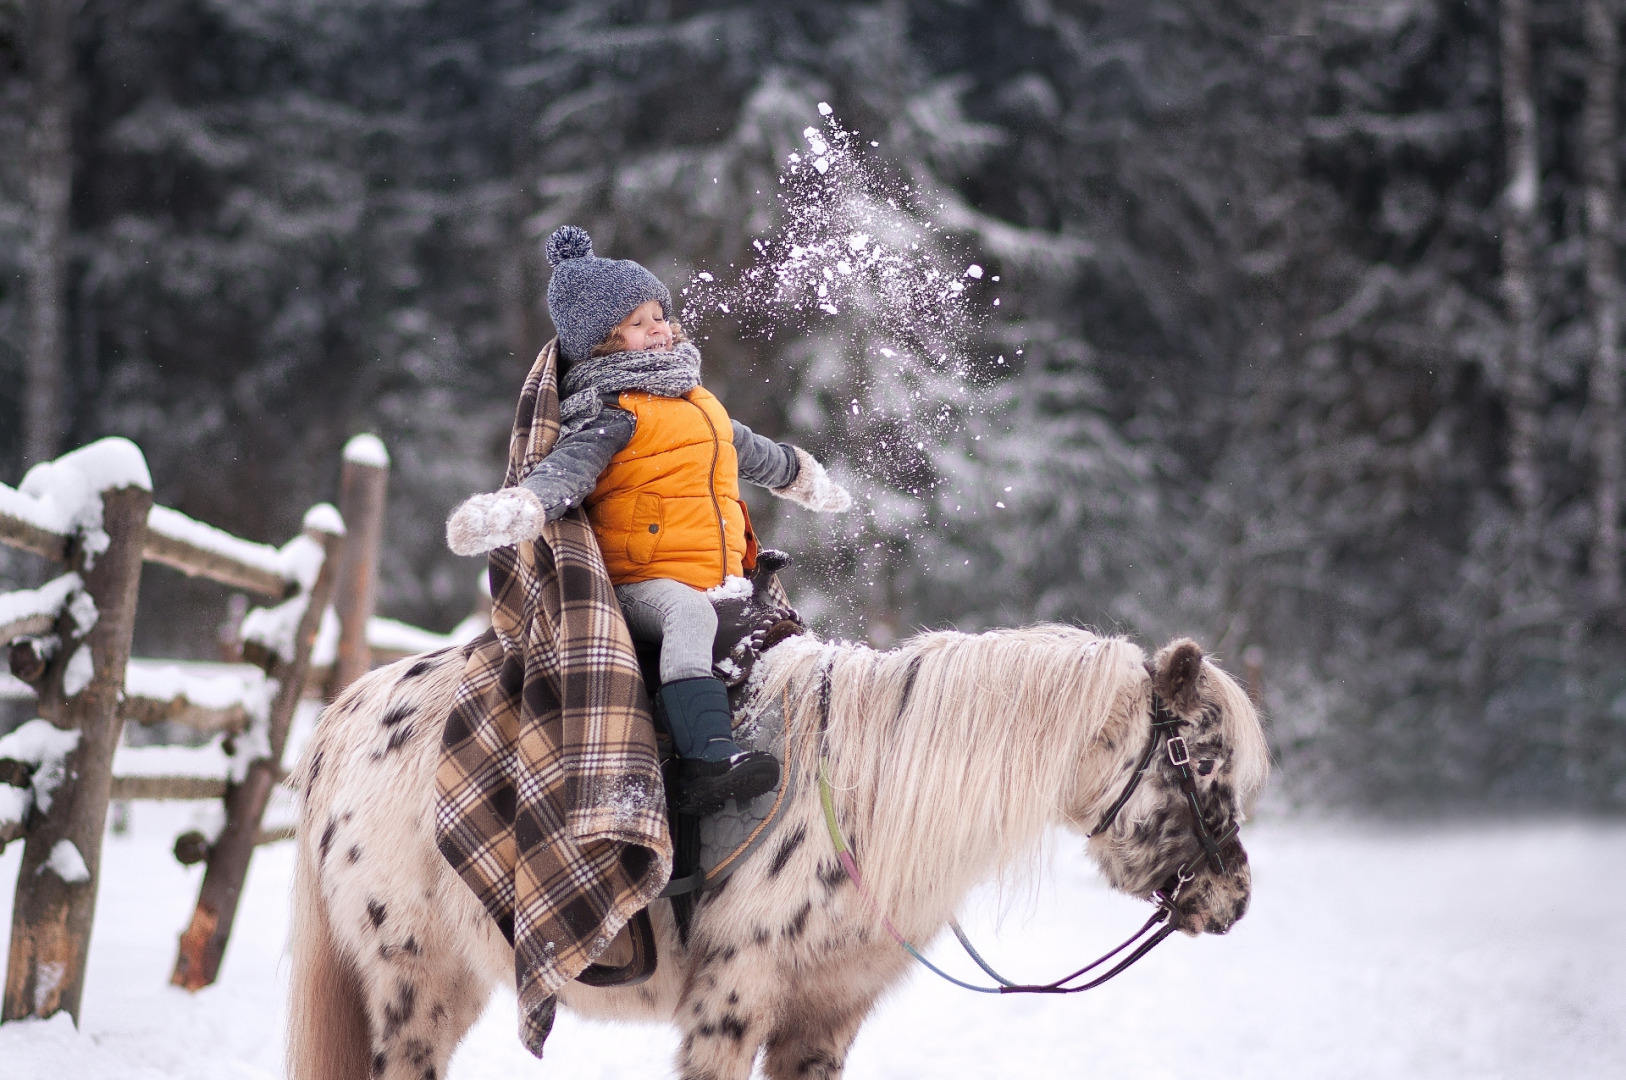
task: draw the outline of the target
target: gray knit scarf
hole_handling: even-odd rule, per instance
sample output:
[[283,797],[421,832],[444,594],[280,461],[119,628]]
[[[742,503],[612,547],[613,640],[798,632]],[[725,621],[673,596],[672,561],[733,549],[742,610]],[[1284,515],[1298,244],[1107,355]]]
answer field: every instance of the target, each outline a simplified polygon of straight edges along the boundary
[[562,436],[573,434],[596,421],[602,409],[602,396],[627,391],[641,391],[664,397],[681,397],[700,384],[701,357],[693,342],[681,342],[668,351],[627,351],[585,358],[572,364],[560,382],[560,419]]

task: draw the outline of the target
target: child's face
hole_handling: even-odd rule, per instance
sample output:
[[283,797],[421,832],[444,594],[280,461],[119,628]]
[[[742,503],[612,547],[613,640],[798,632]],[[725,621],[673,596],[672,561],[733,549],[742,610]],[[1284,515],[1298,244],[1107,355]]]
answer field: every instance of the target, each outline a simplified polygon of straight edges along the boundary
[[626,351],[665,351],[671,349],[673,338],[670,323],[658,301],[648,301],[633,310],[614,330],[613,334],[619,336]]

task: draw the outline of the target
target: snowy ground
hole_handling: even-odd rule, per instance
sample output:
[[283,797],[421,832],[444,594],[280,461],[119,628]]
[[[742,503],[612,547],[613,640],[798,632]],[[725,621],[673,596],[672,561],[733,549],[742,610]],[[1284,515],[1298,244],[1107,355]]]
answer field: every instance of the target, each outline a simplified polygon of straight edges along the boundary
[[[1422,827],[1362,826],[1277,820],[1251,825],[1246,837],[1255,870],[1255,908],[1228,938],[1172,939],[1135,969],[1101,991],[1073,998],[995,998],[958,991],[920,972],[870,1019],[853,1050],[847,1075],[854,1080],[963,1077],[1306,1078],[1585,1078],[1626,1076],[1626,937],[1609,916],[1626,884],[1626,825],[1567,822]],[[256,859],[220,984],[193,997],[166,985],[177,935],[189,914],[201,870],[179,867],[166,849],[188,820],[182,807],[138,803],[128,835],[109,837],[81,1033],[66,1020],[0,1025],[0,1073],[10,1080],[189,1080],[278,1077],[290,844],[264,849]],[[1012,897],[979,896],[965,924],[990,960],[1016,977],[1052,977],[1125,935],[1142,920],[1145,908],[1108,892],[1067,839],[1057,839],[1054,869],[1036,888]],[[452,1080],[539,1077],[616,1080],[669,1076],[675,1038],[663,1028],[613,1028],[562,1016],[543,1063],[529,1058],[515,1039],[512,998],[498,999],[453,1062]],[[0,857],[0,919],[7,921],[20,844]],[[971,968],[939,941],[934,954],[963,973]]]

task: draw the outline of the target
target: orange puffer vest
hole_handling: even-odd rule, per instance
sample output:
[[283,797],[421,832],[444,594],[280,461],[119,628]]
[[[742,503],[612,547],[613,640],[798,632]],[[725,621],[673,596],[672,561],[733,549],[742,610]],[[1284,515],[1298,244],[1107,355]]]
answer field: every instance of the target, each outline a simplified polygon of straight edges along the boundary
[[611,459],[584,504],[599,541],[611,581],[617,585],[667,578],[704,590],[722,584],[726,575],[739,576],[754,564],[756,547],[743,501],[739,499],[738,466],[730,419],[722,404],[704,388],[698,386],[679,399],[639,392],[620,393],[617,405],[636,416],[636,428],[630,442]]

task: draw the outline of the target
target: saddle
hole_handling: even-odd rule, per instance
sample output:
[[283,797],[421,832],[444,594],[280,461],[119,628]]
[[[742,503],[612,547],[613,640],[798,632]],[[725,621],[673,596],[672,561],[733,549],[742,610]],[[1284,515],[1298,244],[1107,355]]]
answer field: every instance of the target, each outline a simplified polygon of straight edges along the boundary
[[[806,632],[798,614],[790,607],[776,574],[792,562],[784,552],[768,549],[758,552],[755,566],[748,574],[751,589],[712,596],[719,626],[713,645],[713,673],[728,686],[735,738],[742,747],[768,750],[782,761],[779,786],[740,807],[732,801],[703,817],[675,810],[670,800],[677,760],[659,697],[659,643],[633,639],[639,663],[654,709],[657,737],[668,794],[668,816],[673,842],[673,877],[659,896],[672,902],[681,940],[686,940],[695,905],[703,893],[719,886],[767,837],[777,823],[780,808],[788,804],[793,772],[784,758],[784,711],[774,703],[760,715],[744,715],[749,677],[761,654],[788,638]],[[659,958],[647,908],[635,914],[600,957],[577,977],[578,982],[597,987],[630,986],[652,976]]]

